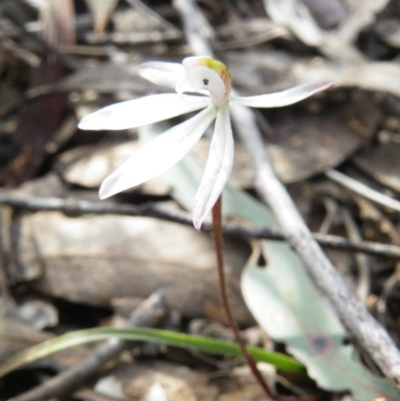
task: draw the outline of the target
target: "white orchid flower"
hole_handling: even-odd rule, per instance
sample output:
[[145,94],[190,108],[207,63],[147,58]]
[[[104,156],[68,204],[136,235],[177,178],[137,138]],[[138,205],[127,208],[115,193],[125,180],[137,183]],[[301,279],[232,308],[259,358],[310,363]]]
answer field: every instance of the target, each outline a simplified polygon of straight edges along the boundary
[[[154,83],[175,89],[177,93],[158,94],[119,103],[103,108],[83,118],[78,127],[84,130],[121,130],[150,124],[191,112],[203,110],[184,122],[173,127],[146,144],[103,181],[99,193],[101,199],[107,198],[115,194],[138,185],[164,172],[182,159],[192,148],[215,119],[214,132],[204,173],[195,198],[193,217],[195,229],[200,230],[202,222],[219,198],[228,179],[232,168],[234,153],[233,137],[229,113],[229,104],[236,102],[242,105],[257,108],[270,108],[286,106],[300,101],[333,85],[333,81],[311,82],[281,92],[247,97],[239,97],[231,94],[231,79],[229,71],[222,62],[206,57],[189,57],[184,59],[182,64],[163,62],[147,62],[138,66],[138,72],[144,78]],[[202,95],[187,95],[187,91]]]

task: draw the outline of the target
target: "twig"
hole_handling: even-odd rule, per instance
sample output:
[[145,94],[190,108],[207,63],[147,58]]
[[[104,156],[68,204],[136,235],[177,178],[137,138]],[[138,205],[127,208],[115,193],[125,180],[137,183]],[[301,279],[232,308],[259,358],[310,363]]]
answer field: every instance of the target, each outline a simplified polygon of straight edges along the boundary
[[[27,198],[16,195],[11,191],[4,191],[0,190],[0,204],[6,205],[30,211],[59,211],[71,215],[78,216],[83,214],[141,216],[151,217],[180,224],[191,226],[193,225],[192,216],[187,213],[170,211],[160,207],[152,203],[143,204],[138,206],[134,205],[104,202],[98,202],[88,201],[70,198],[66,199],[49,197],[43,198],[34,197]],[[400,247],[392,245],[365,241],[356,242],[350,241],[343,237],[318,233],[314,233],[313,236],[321,245],[327,248],[344,250],[354,252],[359,252],[387,257],[389,258],[400,259]],[[252,227],[242,225],[223,223],[222,230],[224,234],[239,237],[245,239],[257,239],[286,240],[281,232],[276,229]],[[205,222],[202,227],[202,231],[211,231],[213,227]]]
[[171,31],[166,31],[166,32],[154,30],[149,32],[138,32],[136,31],[124,33],[114,32],[106,32],[101,34],[95,33],[90,33],[85,36],[86,43],[94,44],[114,43],[117,44],[131,44],[154,43],[177,40],[181,38],[181,34],[179,32]]
[[378,318],[382,325],[386,326],[387,301],[392,291],[398,287],[400,280],[400,267],[398,264],[395,269],[395,270],[389,278],[385,281],[382,292],[378,300],[377,306],[377,310]]
[[212,55],[212,50],[208,42],[211,32],[206,19],[199,12],[195,4],[194,0],[174,0],[173,5],[178,11],[183,21],[185,37],[192,49],[194,54],[200,55]]
[[[116,358],[125,348],[127,343],[125,341],[113,338],[109,340],[99,347],[88,357],[76,365],[54,377],[45,381],[43,384],[21,395],[8,400],[9,401],[43,401],[64,396],[76,390],[81,386],[96,373],[109,361]],[[166,312],[166,306],[162,294],[158,292],[153,294],[135,309],[129,320],[128,327],[153,327],[160,323]]]
[[400,202],[381,193],[356,180],[337,171],[332,169],[328,169],[325,173],[327,177],[343,186],[352,191],[372,201],[390,209],[400,212]]
[[[326,295],[336,310],[344,325],[360,346],[367,352],[380,368],[385,375],[400,385],[400,353],[395,344],[386,331],[370,314],[366,308],[355,296],[349,288],[340,274],[335,268],[314,239],[285,188],[276,177],[269,158],[265,150],[265,146],[260,132],[257,126],[254,114],[251,110],[238,104],[231,103],[232,117],[238,134],[248,150],[256,172],[255,187],[262,200],[270,206],[287,240],[298,254],[312,279],[321,292]],[[195,32],[196,26],[190,24],[189,18],[185,21],[185,14],[182,13],[187,39],[195,54],[213,56],[211,48],[199,31]],[[193,5],[193,0],[184,2]]]
[[222,246],[222,234],[221,225],[222,221],[221,206],[221,195],[212,209],[214,242],[216,253],[220,292],[223,306],[226,314],[229,325],[233,332],[236,340],[249,367],[252,373],[268,397],[273,399],[274,398],[270,389],[257,367],[253,358],[249,353],[246,348],[236,323],[234,319],[228,297],[224,269],[224,262]]
[[[371,269],[369,260],[367,256],[357,253],[355,256],[355,260],[358,272],[358,282],[355,291],[360,301],[366,304],[367,299],[370,294],[371,286]],[[359,230],[351,214],[348,209],[342,208],[343,223],[349,237],[353,240],[359,241],[361,237]]]

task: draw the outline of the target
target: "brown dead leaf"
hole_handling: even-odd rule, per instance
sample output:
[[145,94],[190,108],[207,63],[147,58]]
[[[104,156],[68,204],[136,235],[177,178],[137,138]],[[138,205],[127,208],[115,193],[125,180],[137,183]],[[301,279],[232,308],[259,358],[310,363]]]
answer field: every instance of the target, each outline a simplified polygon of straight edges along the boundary
[[371,176],[380,183],[400,193],[400,162],[399,158],[400,148],[400,143],[392,142],[388,142],[365,150],[355,155],[352,160],[359,168]]
[[[22,231],[29,227],[30,235],[14,238],[25,251],[14,255],[21,269],[40,263],[42,275],[33,284],[37,291],[56,297],[91,305],[110,306],[112,299],[132,296],[145,298],[161,287],[165,289],[167,302],[185,316],[194,317],[205,316],[221,321],[225,320],[219,297],[213,245],[208,235],[198,233],[190,227],[185,227],[148,218],[138,218],[111,216],[99,216],[71,218],[57,212],[39,213],[24,216],[20,222]],[[244,244],[226,240],[226,263],[229,280],[230,296],[238,323],[250,324],[252,319],[243,303],[238,284],[240,273],[248,257],[248,249]]]

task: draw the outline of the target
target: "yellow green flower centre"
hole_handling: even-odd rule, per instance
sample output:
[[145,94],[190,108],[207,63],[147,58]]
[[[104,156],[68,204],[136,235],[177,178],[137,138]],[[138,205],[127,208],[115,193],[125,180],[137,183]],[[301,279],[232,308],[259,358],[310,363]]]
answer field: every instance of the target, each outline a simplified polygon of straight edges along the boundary
[[209,68],[218,74],[222,80],[225,86],[225,97],[228,97],[232,86],[230,73],[227,67],[221,62],[217,60],[213,59],[207,57],[203,59],[204,63],[203,65],[208,68]]

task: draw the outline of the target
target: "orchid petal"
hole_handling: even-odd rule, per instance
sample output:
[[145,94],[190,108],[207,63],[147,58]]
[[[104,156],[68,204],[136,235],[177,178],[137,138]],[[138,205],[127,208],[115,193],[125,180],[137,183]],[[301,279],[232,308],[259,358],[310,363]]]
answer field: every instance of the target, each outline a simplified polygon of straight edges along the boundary
[[173,89],[175,89],[180,82],[184,79],[185,75],[185,71],[183,65],[179,63],[163,62],[144,62],[146,63],[139,64],[136,68],[136,70],[140,76],[149,81],[157,85],[164,86]]
[[230,174],[233,165],[234,147],[233,137],[228,108],[224,107],[219,109],[217,116],[209,154],[205,169],[200,185],[196,194],[193,215],[194,228],[200,230],[202,222],[214,205],[218,198],[221,194]]
[[322,91],[334,85],[335,81],[321,81],[317,82],[310,82],[279,92],[263,95],[247,97],[240,97],[232,96],[231,99],[236,102],[248,107],[269,108],[280,107],[290,105],[298,102],[314,94]]
[[100,198],[103,199],[140,184],[159,175],[181,160],[184,156],[196,143],[217,115],[217,109],[211,105],[193,117],[178,125],[168,130],[141,148],[115,171],[103,181],[99,193]]
[[77,127],[84,130],[119,130],[137,127],[157,122],[207,107],[210,103],[209,98],[197,96],[182,96],[172,92],[167,94],[158,94],[136,99],[114,104],[101,109],[84,117]]

